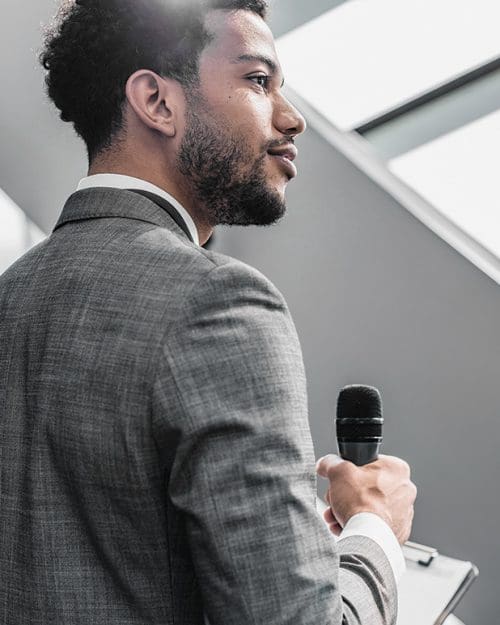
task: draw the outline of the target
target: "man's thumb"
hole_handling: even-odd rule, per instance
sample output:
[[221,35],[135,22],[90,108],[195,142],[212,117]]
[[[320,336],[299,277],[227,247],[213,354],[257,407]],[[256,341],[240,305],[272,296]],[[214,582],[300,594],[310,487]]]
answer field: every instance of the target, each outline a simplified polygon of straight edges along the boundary
[[317,474],[323,477],[327,478],[328,476],[329,470],[340,464],[345,461],[339,456],[335,454],[329,454],[317,460],[316,465],[316,470]]

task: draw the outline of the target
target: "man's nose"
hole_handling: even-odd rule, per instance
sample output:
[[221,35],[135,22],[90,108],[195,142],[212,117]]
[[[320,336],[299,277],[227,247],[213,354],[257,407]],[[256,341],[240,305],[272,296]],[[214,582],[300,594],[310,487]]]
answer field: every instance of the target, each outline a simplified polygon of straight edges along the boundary
[[282,134],[284,134],[296,136],[304,132],[307,126],[305,119],[301,114],[289,101],[285,96],[281,95],[280,102],[277,103],[276,110],[276,125]]

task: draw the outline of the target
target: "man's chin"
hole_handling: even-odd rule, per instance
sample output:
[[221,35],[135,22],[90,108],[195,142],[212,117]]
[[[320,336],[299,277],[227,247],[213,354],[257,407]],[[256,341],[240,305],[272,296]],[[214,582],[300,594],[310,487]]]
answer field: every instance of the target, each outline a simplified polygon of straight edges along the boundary
[[283,217],[286,211],[285,194],[286,184],[275,178],[266,181],[265,177],[256,170],[239,183],[229,186],[222,192],[220,186],[211,197],[200,196],[200,202],[206,206],[211,226],[222,225],[236,225],[245,226],[249,225],[266,226],[276,223]]
[[248,214],[250,213],[236,215],[219,221],[217,225],[238,226],[270,226],[280,221],[285,214],[286,210],[283,206],[283,209],[279,211],[255,214]]
[[278,222],[286,214],[286,206],[284,201],[276,192],[272,196],[272,201],[269,200],[271,196],[267,196],[267,202],[258,201],[250,202],[246,204],[242,204],[235,210],[229,213],[219,214],[218,225],[243,226],[269,226]]

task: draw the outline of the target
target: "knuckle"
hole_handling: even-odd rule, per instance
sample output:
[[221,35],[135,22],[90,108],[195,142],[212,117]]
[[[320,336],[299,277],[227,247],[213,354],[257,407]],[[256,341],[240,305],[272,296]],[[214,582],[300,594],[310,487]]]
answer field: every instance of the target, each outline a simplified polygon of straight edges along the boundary
[[391,457],[391,468],[394,472],[403,477],[407,479],[411,478],[410,477],[411,471],[410,465],[406,461],[401,458],[397,457]]
[[321,458],[316,462],[316,466],[315,467],[317,472],[322,473],[324,472],[325,464],[325,458]]
[[328,469],[327,476],[330,482],[330,483],[335,482],[340,479],[341,479],[341,472],[338,467],[332,467]]
[[394,456],[385,456],[380,460],[382,460],[381,465],[393,472],[397,472],[404,475],[409,476],[411,471],[409,464],[404,460],[398,457]]
[[327,476],[333,471],[339,462],[338,457],[332,454],[329,454],[320,459],[317,464],[317,468],[319,472]]
[[418,489],[416,485],[412,482],[411,483],[411,488],[413,497],[413,501],[415,501],[416,498],[418,493]]
[[335,467],[331,465],[329,465],[326,469],[326,474],[329,480],[330,478],[330,481],[335,474]]
[[378,465],[378,467],[385,467],[390,466],[392,461],[392,457],[387,455],[380,454],[378,457],[377,461],[373,463],[371,463],[373,466]]
[[327,472],[329,479],[339,479],[346,475],[349,470],[349,463],[345,461],[337,461],[329,466]]
[[363,468],[359,467],[351,462],[345,462],[338,467],[339,471],[339,477],[349,482],[356,480],[356,477]]
[[409,476],[411,471],[409,464],[404,460],[400,458],[397,458],[398,463],[401,470],[405,475]]

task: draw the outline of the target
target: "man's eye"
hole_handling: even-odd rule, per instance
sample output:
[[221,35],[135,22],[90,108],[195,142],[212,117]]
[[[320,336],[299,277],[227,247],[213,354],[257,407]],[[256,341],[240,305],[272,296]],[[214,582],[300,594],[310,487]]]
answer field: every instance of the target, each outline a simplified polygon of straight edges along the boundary
[[248,78],[252,81],[264,88],[267,88],[269,84],[270,78],[270,76],[266,75],[255,75]]

